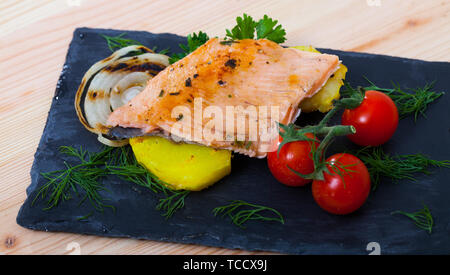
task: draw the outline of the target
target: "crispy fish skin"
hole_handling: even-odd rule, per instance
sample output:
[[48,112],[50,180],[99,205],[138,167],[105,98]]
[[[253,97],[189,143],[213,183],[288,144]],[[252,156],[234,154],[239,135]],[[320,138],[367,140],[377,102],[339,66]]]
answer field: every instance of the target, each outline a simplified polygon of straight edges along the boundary
[[[202,98],[202,110],[212,105],[222,110],[224,115],[227,106],[241,106],[245,109],[255,107],[258,111],[263,106],[280,108],[278,117],[271,117],[270,110],[264,118],[287,124],[294,121],[299,114],[298,104],[305,98],[312,96],[325,84],[328,79],[339,67],[340,62],[338,57],[334,55],[306,52],[291,48],[284,48],[273,42],[265,39],[256,40],[248,39],[225,43],[216,38],[213,38],[186,57],[168,67],[148,82],[145,90],[123,106],[113,112],[107,121],[110,127],[139,128],[143,134],[151,135],[153,133],[168,135],[172,133],[172,125],[185,123],[192,133],[199,131],[199,127],[208,125],[212,118],[204,115],[200,118],[202,125],[194,123],[194,99]],[[265,157],[267,153],[267,143],[258,140],[250,142],[236,142],[236,128],[233,140],[213,139],[187,140],[200,144],[222,149],[229,149],[253,157]],[[177,106],[184,106],[190,110],[190,119],[185,116],[174,116],[171,111]],[[246,125],[245,140],[249,141],[252,136],[259,136]],[[262,117],[253,117],[249,114],[248,121],[254,120],[259,124]],[[235,108],[234,117],[241,112],[239,108]],[[277,138],[268,143],[275,143]],[[226,138],[224,132],[222,137]]]

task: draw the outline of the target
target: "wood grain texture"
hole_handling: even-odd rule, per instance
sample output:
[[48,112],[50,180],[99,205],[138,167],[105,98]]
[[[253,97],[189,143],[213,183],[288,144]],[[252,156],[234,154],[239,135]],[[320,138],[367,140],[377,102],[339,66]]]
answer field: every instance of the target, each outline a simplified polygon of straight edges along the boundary
[[367,5],[378,1],[353,0],[287,1],[216,1],[155,1],[121,0],[109,1],[65,0],[51,1],[37,0],[23,1],[1,0],[0,8],[0,177],[0,254],[68,254],[67,245],[72,242],[79,242],[83,254],[256,254],[251,252],[199,246],[115,238],[105,238],[62,233],[36,232],[19,227],[15,221],[17,213],[26,196],[25,191],[30,182],[29,172],[33,161],[33,156],[43,130],[51,101],[73,31],[77,27],[90,27],[167,32],[185,35],[194,31],[202,30],[213,36],[223,36],[225,28],[233,26],[235,17],[245,12],[258,18],[267,13],[281,22],[286,29],[289,45],[313,45],[319,47],[393,55],[429,60],[450,61],[450,2],[445,0],[413,1],[396,1],[380,0],[380,6]]

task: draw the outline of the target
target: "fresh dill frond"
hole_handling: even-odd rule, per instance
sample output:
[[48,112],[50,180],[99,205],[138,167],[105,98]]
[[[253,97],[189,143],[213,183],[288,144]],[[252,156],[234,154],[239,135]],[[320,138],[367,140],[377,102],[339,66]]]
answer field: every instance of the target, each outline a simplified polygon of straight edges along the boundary
[[405,179],[413,181],[417,181],[414,175],[416,173],[431,174],[430,167],[439,167],[450,168],[450,160],[441,160],[443,161],[434,160],[422,154],[391,155],[383,151],[383,149],[379,147],[365,147],[357,152],[356,156],[360,158],[366,165],[370,174],[373,188],[375,190],[380,182],[381,178],[389,178],[396,183],[400,180]]
[[199,47],[204,44],[209,40],[209,36],[205,33],[199,30],[198,34],[194,32],[194,33],[188,35],[187,38],[187,45],[183,44],[179,44],[179,46],[183,51],[182,53],[174,54],[169,58],[170,65],[171,64],[172,64],[188,55],[189,54],[194,51]]
[[125,38],[123,37],[127,34],[126,33],[122,33],[122,34],[115,36],[114,37],[101,34],[101,35],[106,41],[109,49],[113,52],[117,50],[128,46],[135,45],[142,45],[141,43],[135,40]]
[[179,191],[172,190],[169,185],[163,182],[150,172],[138,163],[132,151],[130,146],[117,148],[111,147],[104,147],[101,151],[94,153],[87,151],[80,147],[79,149],[69,146],[62,146],[59,151],[65,155],[75,158],[80,164],[74,165],[64,162],[66,169],[43,173],[40,173],[47,181],[38,191],[32,203],[39,199],[47,199],[44,210],[48,210],[59,205],[59,203],[73,198],[73,194],[79,196],[83,195],[79,203],[80,206],[86,199],[93,205],[96,210],[102,212],[105,207],[115,208],[104,203],[105,199],[100,195],[100,191],[108,191],[104,186],[101,180],[108,176],[115,176],[121,179],[147,188],[151,190],[156,194],[162,194],[163,198],[160,198],[160,202],[156,208],[165,211],[163,215],[168,218],[172,216],[176,211],[184,207],[184,199],[190,192],[185,190]]
[[[284,224],[284,219],[282,215],[276,210],[272,208],[255,204],[251,204],[241,200],[233,200],[230,204],[214,208],[213,211],[214,216],[221,215],[230,217],[230,218],[234,224],[242,228],[246,228],[242,225],[246,222],[250,220],[273,221],[277,221]],[[265,216],[261,214],[263,212],[271,212],[275,215],[269,216]]]
[[393,84],[394,88],[383,88],[379,87],[372,82],[366,78],[370,85],[370,86],[364,88],[367,90],[375,90],[384,92],[391,97],[397,106],[400,118],[404,118],[410,115],[414,115],[414,121],[416,122],[419,115],[426,117],[425,113],[429,105],[444,94],[444,92],[438,92],[432,91],[435,82],[428,83],[423,87],[408,89],[408,93],[398,85]]
[[88,213],[88,214],[77,218],[76,220],[79,221],[84,221],[86,220],[93,215],[93,212],[92,212]]
[[151,48],[152,51],[156,53],[165,55],[170,52],[170,47],[165,48],[159,51],[157,46],[155,46]]
[[161,214],[167,218],[171,218],[176,211],[184,207],[184,200],[190,192],[186,190],[176,191],[170,188],[170,185],[160,180],[153,174],[138,163],[129,145],[125,147],[118,148],[114,151],[112,151],[109,157],[109,161],[104,168],[108,171],[108,174],[117,176],[122,179],[147,188],[154,192],[156,194],[162,194],[164,197],[159,199],[160,201],[156,208],[165,212]]
[[101,191],[107,191],[103,184],[99,182],[99,179],[107,175],[107,172],[98,166],[104,165],[107,160],[108,153],[114,149],[106,148],[100,152],[96,153],[91,153],[86,151],[81,147],[78,149],[67,146],[62,146],[59,151],[63,154],[76,158],[79,164],[74,165],[64,162],[66,169],[43,173],[40,174],[48,181],[43,186],[39,188],[32,204],[33,205],[38,198],[46,199],[47,207],[43,210],[48,210],[58,205],[62,201],[66,201],[72,198],[73,192],[78,196],[84,194],[79,204],[80,205],[87,199],[97,211],[103,211],[105,207],[114,208],[113,206],[105,204],[104,200],[100,194]]
[[161,210],[166,212],[162,215],[167,219],[171,217],[178,210],[184,207],[185,203],[185,198],[189,195],[191,191],[187,190],[183,190],[179,191],[173,190],[168,189],[169,192],[167,193],[165,198],[160,199],[160,203],[157,206],[157,210]]
[[432,230],[434,223],[432,215],[429,209],[426,205],[424,205],[423,204],[424,208],[416,212],[410,213],[403,211],[395,211],[391,213],[392,215],[399,214],[403,215],[409,218],[414,221],[414,224],[421,229],[427,231],[430,235],[432,232]]

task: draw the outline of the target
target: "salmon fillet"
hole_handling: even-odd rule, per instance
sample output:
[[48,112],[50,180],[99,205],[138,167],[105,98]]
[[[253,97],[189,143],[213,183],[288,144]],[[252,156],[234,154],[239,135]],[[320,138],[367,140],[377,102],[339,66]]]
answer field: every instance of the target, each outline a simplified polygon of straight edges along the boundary
[[313,96],[326,82],[331,75],[338,69],[340,62],[338,57],[334,55],[306,52],[291,48],[284,48],[274,42],[264,39],[256,40],[248,39],[237,41],[223,41],[213,38],[183,59],[171,65],[150,80],[144,90],[125,105],[117,109],[109,116],[108,125],[112,127],[131,128],[136,135],[160,135],[222,149],[227,149],[253,157],[265,157],[268,152],[275,149],[278,138],[277,133],[269,135],[265,132],[265,139],[260,138],[266,128],[276,122],[287,124],[294,121],[300,113],[299,104],[304,98]]

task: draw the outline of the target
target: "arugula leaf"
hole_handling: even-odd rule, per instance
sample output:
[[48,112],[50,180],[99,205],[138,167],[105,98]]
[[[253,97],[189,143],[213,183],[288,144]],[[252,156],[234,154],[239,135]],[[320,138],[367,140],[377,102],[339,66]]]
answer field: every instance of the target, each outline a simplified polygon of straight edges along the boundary
[[234,40],[249,39],[253,39],[256,26],[257,26],[257,22],[253,20],[254,19],[250,16],[244,13],[242,17],[238,17],[236,18],[237,26],[233,27],[231,31],[227,29],[226,32],[226,37],[228,37]]
[[183,44],[179,44],[179,46],[183,51],[183,53],[173,54],[169,59],[170,64],[172,64],[188,55],[189,54],[205,43],[209,40],[209,36],[205,33],[199,30],[198,34],[196,33],[189,34],[187,37],[187,45]]
[[274,42],[278,43],[282,43],[286,41],[285,34],[286,36],[286,31],[283,29],[281,25],[276,26],[278,22],[278,20],[274,20],[266,15],[264,15],[263,19],[259,20],[256,26],[257,38],[260,39],[265,38]]

